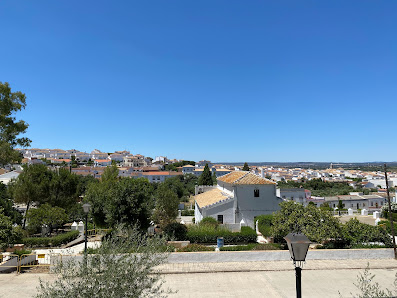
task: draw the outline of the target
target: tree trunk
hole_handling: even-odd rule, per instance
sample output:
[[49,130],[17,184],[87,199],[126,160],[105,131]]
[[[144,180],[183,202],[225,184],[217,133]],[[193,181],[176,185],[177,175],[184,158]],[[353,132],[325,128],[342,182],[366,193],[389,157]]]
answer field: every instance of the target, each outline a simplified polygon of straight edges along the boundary
[[23,228],[25,231],[26,221],[26,217],[29,209],[30,203],[29,201],[27,204],[27,208],[26,209],[24,218],[23,223],[22,229]]

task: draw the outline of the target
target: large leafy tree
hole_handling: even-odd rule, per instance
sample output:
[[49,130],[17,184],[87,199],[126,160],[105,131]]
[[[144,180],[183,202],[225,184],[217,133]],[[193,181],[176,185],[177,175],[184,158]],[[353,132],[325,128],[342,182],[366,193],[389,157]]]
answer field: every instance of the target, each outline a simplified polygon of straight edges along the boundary
[[0,208],[2,208],[4,213],[4,215],[9,216],[13,223],[17,224],[21,224],[22,220],[22,216],[20,212],[19,212],[13,207],[13,203],[12,199],[7,190],[6,185],[4,185],[1,181],[0,184]]
[[272,222],[271,234],[274,236],[276,241],[282,241],[282,238],[291,232],[303,232],[311,241],[320,242],[330,239],[336,239],[341,237],[341,225],[339,220],[333,216],[331,212],[320,209],[310,204],[305,207],[301,204],[296,203],[292,201],[286,201],[279,204],[282,209],[275,213]]
[[68,217],[64,209],[57,207],[53,207],[48,204],[44,204],[39,207],[40,208],[30,209],[27,214],[27,218],[29,223],[29,227],[35,230],[39,229],[42,225],[47,225],[49,229],[48,232],[50,235],[55,225],[56,226],[59,227],[67,221]]
[[18,137],[18,135],[26,132],[28,125],[25,121],[21,120],[17,121],[14,115],[17,112],[25,108],[26,104],[26,95],[19,91],[15,92],[11,92],[11,88],[7,82],[4,83],[0,82],[0,166],[10,163],[20,161],[21,157],[19,153],[14,150],[16,146],[27,147],[30,145],[31,140],[25,137]]
[[84,198],[92,204],[92,213],[94,221],[98,226],[115,227],[121,223],[128,226],[137,225],[144,230],[149,226],[151,211],[153,207],[153,202],[152,198],[153,192],[153,188],[147,179],[143,178],[134,179],[130,178],[123,178],[115,180],[105,180],[98,183],[94,183],[90,184]]
[[175,221],[178,214],[178,207],[179,201],[178,197],[175,192],[170,189],[166,184],[162,184],[157,188],[155,207],[153,215],[155,222],[159,223],[164,227],[169,224]]
[[200,175],[198,183],[200,185],[213,185],[213,181],[209,168],[208,164],[206,164],[204,168],[203,173]]
[[4,249],[6,247],[10,244],[15,243],[20,240],[21,236],[22,236],[18,229],[19,228],[13,228],[13,223],[11,219],[4,214],[3,209],[0,208],[0,249]]
[[[46,165],[38,164],[33,165],[25,166],[23,171],[16,180],[10,182],[9,187],[11,193],[16,203],[21,203],[26,204],[26,213],[28,213],[29,209],[33,203],[38,204],[43,203],[49,200],[50,196],[51,182],[53,173],[47,169]],[[26,216],[23,223],[23,228],[25,228],[26,220]]]

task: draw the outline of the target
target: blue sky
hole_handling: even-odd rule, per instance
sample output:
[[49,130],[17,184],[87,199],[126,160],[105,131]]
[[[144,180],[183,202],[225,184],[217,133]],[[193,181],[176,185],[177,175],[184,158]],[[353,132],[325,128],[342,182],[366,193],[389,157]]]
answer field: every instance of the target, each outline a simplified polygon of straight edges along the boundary
[[397,1],[336,1],[253,1],[185,1],[4,1],[0,1],[0,25],[2,29],[0,81],[10,83],[14,91],[20,90],[27,95],[27,109],[17,115],[31,124],[26,135],[31,138],[33,147],[109,151],[128,149],[132,152],[152,156],[165,155],[171,158],[220,161],[392,161],[396,160],[397,57]]

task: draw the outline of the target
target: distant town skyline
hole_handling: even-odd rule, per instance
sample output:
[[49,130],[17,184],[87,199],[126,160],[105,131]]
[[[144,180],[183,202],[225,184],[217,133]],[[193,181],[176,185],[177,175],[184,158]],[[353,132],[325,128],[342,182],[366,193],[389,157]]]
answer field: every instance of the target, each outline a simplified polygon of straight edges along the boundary
[[356,0],[347,2],[331,0],[312,2],[282,1],[264,1],[234,2],[224,0],[191,2],[173,0],[164,2],[120,1],[116,3],[105,1],[42,1],[38,2],[5,0],[0,3],[0,26],[6,29],[7,43],[0,50],[3,59],[0,69],[0,81],[10,83],[13,91],[21,91],[27,95],[27,109],[15,116],[30,124],[26,136],[32,139],[32,147],[89,150],[97,148],[103,151],[128,150],[150,156],[166,155],[170,158],[232,162],[284,161],[289,162],[306,161],[367,162],[381,160],[396,161],[397,138],[393,137],[396,126],[393,112],[397,107],[397,41],[395,37],[397,2]]

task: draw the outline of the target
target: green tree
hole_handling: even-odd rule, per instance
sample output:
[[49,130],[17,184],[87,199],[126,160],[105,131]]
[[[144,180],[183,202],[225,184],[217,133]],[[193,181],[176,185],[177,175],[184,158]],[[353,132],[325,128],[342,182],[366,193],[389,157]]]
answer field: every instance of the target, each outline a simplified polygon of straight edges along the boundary
[[[41,298],[51,298],[56,297],[63,298],[74,297],[89,298],[94,297],[98,298],[139,297],[164,297],[164,294],[171,292],[167,289],[163,289],[163,280],[156,267],[166,261],[168,253],[160,250],[166,245],[165,239],[158,237],[148,238],[137,229],[132,230],[118,230],[108,237],[105,238],[100,247],[96,250],[94,255],[89,255],[85,262],[81,262],[76,258],[70,258],[56,266],[54,272],[58,277],[53,283],[41,281],[39,292],[36,297]],[[138,258],[136,253],[140,253]]]
[[172,190],[168,188],[166,184],[163,184],[158,187],[156,195],[155,210],[154,208],[153,218],[155,222],[160,223],[164,227],[169,224],[175,221],[178,214],[178,208],[179,200],[177,195]]
[[78,167],[78,163],[75,156],[73,154],[71,157],[71,164],[72,168],[76,168]]
[[250,171],[250,169],[247,163],[248,162],[245,162],[243,167],[242,170],[243,171]]
[[338,203],[337,208],[340,210],[344,208],[345,206],[340,199],[338,199]]
[[114,164],[110,165],[112,166],[107,166],[103,173],[101,177],[101,181],[105,182],[112,181],[116,181],[118,178],[119,171],[116,165]]
[[12,220],[3,213],[3,209],[0,209],[0,249],[4,249],[5,248],[9,245],[15,243],[20,240],[22,235],[20,233],[18,229],[14,228],[13,229],[13,224]]
[[311,205],[305,207],[301,204],[298,204],[292,201],[285,201],[280,203],[281,210],[280,210],[274,214],[272,223],[271,234],[275,237],[275,241],[282,242],[284,237],[291,232],[302,232],[312,241],[321,243],[323,241],[340,237],[341,229],[340,221],[331,214],[333,213],[321,209]]
[[57,206],[67,210],[74,207],[77,203],[79,198],[80,193],[78,193],[78,189],[80,182],[81,177],[73,173],[66,169],[60,168],[58,173],[54,173],[51,177],[50,188],[50,192],[48,198],[44,201],[53,206]]
[[21,120],[17,121],[13,114],[25,108],[26,104],[26,95],[19,91],[15,92],[11,92],[11,88],[7,82],[4,83],[0,82],[0,166],[4,166],[6,164],[14,162],[19,162],[21,159],[21,155],[13,149],[17,146],[26,147],[30,145],[31,140],[25,137],[18,138],[18,135],[26,132],[28,125],[25,121]]
[[118,180],[106,179],[98,183],[91,183],[86,191],[85,200],[91,202],[92,206],[92,214],[94,221],[98,226],[107,227],[115,227],[121,224],[128,226],[138,225],[141,229],[145,229],[149,226],[151,211],[153,207],[153,202],[152,198],[153,192],[153,186],[144,178],[122,178]]
[[[11,193],[16,203],[21,203],[26,204],[26,214],[28,213],[29,209],[33,203],[39,204],[45,202],[49,200],[50,194],[51,181],[53,173],[47,169],[46,165],[38,164],[28,166],[24,166],[23,172],[19,175],[17,179],[10,182],[9,187]],[[23,222],[23,228],[25,228],[26,220],[26,216]]]
[[208,164],[206,164],[204,168],[203,172],[200,176],[198,182],[199,185],[213,185],[213,181],[211,175]]
[[26,216],[29,224],[29,230],[37,230],[44,225],[47,225],[49,229],[47,234],[50,234],[55,226],[58,227],[63,225],[67,221],[68,217],[64,209],[57,207],[53,207],[48,204],[43,204],[38,208],[34,209],[30,209]]
[[13,207],[13,203],[12,199],[7,190],[6,185],[4,185],[1,181],[0,184],[0,209],[3,209],[3,213],[11,219],[13,223],[17,224],[21,224],[22,220],[22,216],[20,212],[19,212]]
[[217,184],[217,179],[216,172],[214,172],[212,176],[212,184],[215,185]]

